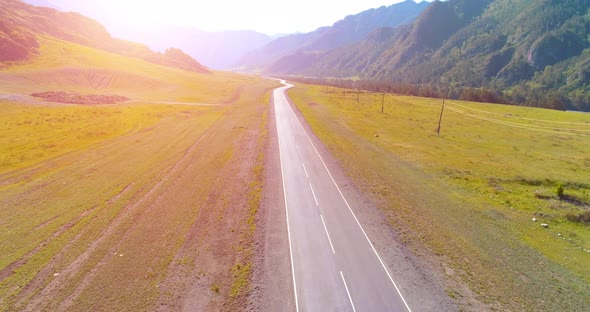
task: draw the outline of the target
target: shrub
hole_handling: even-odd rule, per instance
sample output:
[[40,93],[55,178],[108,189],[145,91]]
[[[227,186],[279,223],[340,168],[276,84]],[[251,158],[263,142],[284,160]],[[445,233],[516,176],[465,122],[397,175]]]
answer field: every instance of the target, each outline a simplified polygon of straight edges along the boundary
[[212,291],[218,294],[219,294],[220,291],[219,286],[216,285],[212,285],[211,288]]
[[562,199],[563,199],[564,195],[564,188],[562,184],[559,184],[556,189],[556,193],[559,198]]

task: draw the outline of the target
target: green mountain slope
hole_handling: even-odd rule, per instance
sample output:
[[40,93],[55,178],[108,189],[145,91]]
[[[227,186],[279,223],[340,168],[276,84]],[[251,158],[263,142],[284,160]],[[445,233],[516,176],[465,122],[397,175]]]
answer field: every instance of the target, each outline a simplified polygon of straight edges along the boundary
[[[451,0],[444,2],[435,1],[409,26],[375,32],[359,43],[314,55],[311,62],[308,55],[292,55],[270,66],[272,73],[343,77],[358,76],[367,79],[430,85],[448,88],[486,88],[499,93],[514,103],[557,108],[590,109],[590,99],[587,95],[590,85],[590,2],[583,0]],[[546,103],[549,97],[560,103],[554,105]],[[287,64],[300,64],[305,66],[284,66]]]
[[24,3],[19,0],[3,0],[0,4],[0,46],[1,50],[0,61],[13,61],[26,59],[38,53],[39,45],[35,35],[46,35],[67,41],[125,56],[140,58],[149,62],[196,72],[207,73],[207,68],[183,52],[177,49],[169,49],[164,53],[158,53],[151,51],[147,46],[113,38],[101,24],[80,14],[71,12],[67,13],[45,7],[37,7]]
[[236,66],[248,70],[256,70],[265,69],[281,58],[287,56],[304,52],[313,53],[323,51],[345,46],[360,41],[377,28],[386,27],[393,27],[412,22],[420,12],[428,6],[428,2],[416,3],[412,0],[408,0],[389,6],[383,6],[379,8],[367,10],[358,14],[348,16],[329,27],[323,27],[309,33],[290,35],[276,39],[259,49],[246,54],[238,62]]

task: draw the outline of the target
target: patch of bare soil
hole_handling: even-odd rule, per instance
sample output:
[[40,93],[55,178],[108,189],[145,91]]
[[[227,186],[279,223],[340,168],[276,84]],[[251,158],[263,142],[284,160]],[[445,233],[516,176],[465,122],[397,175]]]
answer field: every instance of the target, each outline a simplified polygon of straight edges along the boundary
[[212,191],[204,198],[198,215],[191,227],[183,244],[170,264],[166,278],[158,287],[160,292],[155,311],[238,311],[245,310],[247,305],[247,296],[251,289],[248,273],[242,288],[238,285],[240,281],[239,270],[246,270],[253,267],[254,241],[251,224],[247,221],[252,215],[250,204],[253,200],[251,186],[255,178],[254,169],[260,161],[259,156],[262,151],[260,117],[266,106],[253,109],[231,111],[221,123],[209,133],[211,139],[219,140],[222,133],[231,135],[232,139],[226,137],[227,143],[233,145],[233,153],[226,166],[220,168]]
[[[15,290],[9,301],[0,302],[0,310],[61,311],[69,310],[150,311],[238,311],[246,309],[250,290],[249,277],[256,266],[253,262],[254,242],[253,219],[259,198],[252,191],[253,180],[258,181],[255,167],[263,165],[260,156],[266,144],[264,122],[260,117],[268,109],[267,105],[246,105],[229,109],[200,136],[190,131],[178,130],[183,136],[169,146],[159,139],[145,145],[138,139],[160,138],[159,131],[139,132],[109,144],[75,157],[75,168],[66,170],[49,184],[38,182],[43,187],[69,185],[70,180],[75,181],[94,168],[103,168],[106,178],[112,164],[132,158],[141,151],[153,151],[150,146],[162,144],[157,150],[187,146],[179,155],[145,173],[129,185],[121,184],[120,191],[100,201],[105,205],[84,213],[57,230],[50,240],[75,227],[83,228],[20,290]],[[32,257],[28,254],[6,270],[13,271]],[[123,148],[121,154],[110,152],[119,149],[122,145],[134,145],[128,151]],[[103,217],[112,210],[115,216],[107,222]],[[166,128],[174,128],[175,122],[165,121]],[[92,227],[96,222],[105,223],[104,227]],[[85,241],[84,249],[75,249]],[[38,227],[48,227],[50,220]],[[169,129],[167,133],[178,133]],[[122,206],[120,210],[111,206]]]
[[116,95],[87,95],[76,93],[70,93],[62,91],[52,91],[48,92],[42,92],[32,93],[31,96],[42,99],[46,101],[59,103],[72,104],[90,105],[111,104],[115,104],[123,102],[129,101],[130,99],[124,96]]
[[266,146],[264,188],[261,205],[256,219],[257,230],[254,236],[255,241],[252,278],[251,279],[252,290],[249,295],[246,311],[295,311],[291,271],[286,218],[283,195],[278,142],[277,137],[274,105],[271,105],[268,124],[269,140]]

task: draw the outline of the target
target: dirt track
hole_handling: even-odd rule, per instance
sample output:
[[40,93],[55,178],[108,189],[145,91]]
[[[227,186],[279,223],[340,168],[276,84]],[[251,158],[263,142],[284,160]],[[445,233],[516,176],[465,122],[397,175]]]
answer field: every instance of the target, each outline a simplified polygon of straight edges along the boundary
[[[236,283],[249,275],[253,244],[251,217],[257,212],[250,207],[259,203],[252,189],[257,178],[255,168],[262,166],[265,128],[262,117],[269,106],[262,103],[254,103],[224,107],[179,107],[177,113],[164,117],[159,124],[102,143],[87,150],[65,155],[18,172],[12,172],[0,178],[11,180],[0,192],[0,211],[14,224],[34,227],[34,231],[27,231],[17,243],[33,247],[30,251],[13,260],[0,276],[6,294],[0,298],[0,310],[108,310],[112,311],[141,310],[235,310],[245,306],[247,286]],[[17,211],[26,214],[28,219],[12,213]],[[31,276],[29,280],[18,276]],[[35,237],[45,237],[41,242]]]

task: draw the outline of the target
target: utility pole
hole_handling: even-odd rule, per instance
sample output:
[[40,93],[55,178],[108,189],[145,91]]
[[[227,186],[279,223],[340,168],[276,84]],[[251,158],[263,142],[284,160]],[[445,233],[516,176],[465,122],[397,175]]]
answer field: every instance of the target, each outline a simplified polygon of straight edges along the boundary
[[445,100],[443,99],[441,111],[438,125],[437,132],[437,137],[440,137],[440,133],[442,120],[444,109],[445,104]]
[[381,94],[383,95],[382,100],[381,113],[384,113],[384,107],[385,93]]

